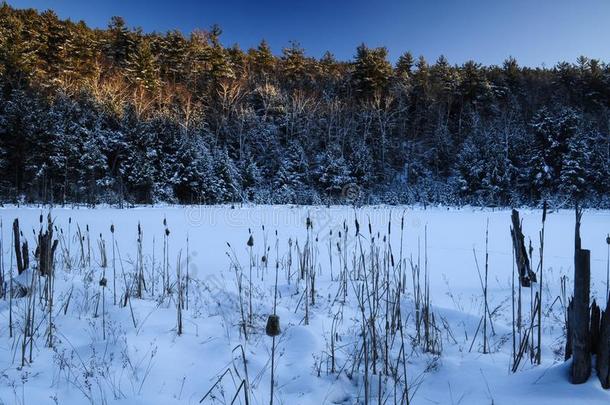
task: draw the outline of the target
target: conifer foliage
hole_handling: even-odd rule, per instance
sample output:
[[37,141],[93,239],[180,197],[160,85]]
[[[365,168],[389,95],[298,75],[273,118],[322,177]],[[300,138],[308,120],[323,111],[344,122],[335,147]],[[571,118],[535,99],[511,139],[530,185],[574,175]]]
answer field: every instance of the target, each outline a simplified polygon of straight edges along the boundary
[[224,46],[220,26],[192,32],[143,33],[120,17],[112,17],[106,29],[91,29],[84,24],[60,19],[51,11],[17,10],[3,2],[0,10],[0,202],[106,203],[214,203],[233,202],[296,203],[433,202],[495,205],[536,204],[544,199],[610,207],[608,192],[610,185],[610,65],[584,57],[549,68],[526,68],[510,57],[502,66],[483,66],[472,60],[457,66],[442,56],[432,63],[406,52],[392,65],[386,48],[357,47],[351,61],[338,61],[329,51],[320,58],[311,57],[297,42],[291,42],[275,56],[267,41],[250,50]]

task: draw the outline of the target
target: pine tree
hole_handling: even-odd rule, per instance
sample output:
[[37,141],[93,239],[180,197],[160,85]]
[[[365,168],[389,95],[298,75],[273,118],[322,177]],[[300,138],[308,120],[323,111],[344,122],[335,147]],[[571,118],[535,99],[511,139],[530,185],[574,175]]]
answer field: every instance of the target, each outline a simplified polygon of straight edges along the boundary
[[229,156],[226,148],[220,149],[222,150],[217,151],[214,157],[214,171],[215,177],[214,182],[215,202],[234,202],[239,199],[241,190],[239,186],[241,182],[239,172],[233,161]]
[[187,57],[188,43],[180,31],[174,30],[168,33],[158,41],[156,53],[158,56],[158,63],[160,76],[173,83],[181,82],[184,78],[184,74],[187,68]]
[[254,75],[260,80],[267,80],[273,72],[275,67],[275,60],[268,42],[263,39],[256,49],[251,49],[248,53]]
[[159,71],[156,59],[152,52],[150,44],[147,40],[143,39],[137,43],[134,50],[130,55],[127,64],[126,70],[128,73],[131,81],[135,84],[149,91],[154,91],[158,86],[158,81]]
[[568,145],[572,137],[576,134],[579,118],[578,114],[573,109],[564,109],[554,112],[544,107],[533,118],[531,125],[534,136],[534,144],[532,150],[532,155],[528,164],[530,181],[534,187],[533,194],[538,195],[545,193],[554,193],[559,189],[560,177],[565,156],[568,151]]
[[559,181],[560,181],[560,190],[574,201],[581,202],[582,198],[586,195],[589,187],[587,168],[589,165],[589,147],[583,133],[579,133],[572,136],[568,141],[567,150],[562,163]]
[[308,170],[309,172],[307,157],[301,145],[294,141],[287,149],[285,156],[281,159],[279,168],[275,176],[274,186],[280,201],[290,203],[298,203],[299,197],[303,195],[304,191],[308,188],[307,184]]
[[412,70],[415,64],[413,56],[410,52],[404,52],[399,58],[396,64],[396,74],[400,79],[406,80],[410,78],[412,74]]
[[359,98],[364,100],[372,98],[376,94],[378,95],[386,90],[390,79],[393,73],[391,64],[387,61],[387,49],[382,47],[380,48],[369,48],[362,43],[357,49],[354,64],[354,71],[352,77],[352,84],[356,94]]
[[181,201],[205,203],[211,203],[216,201],[217,193],[215,186],[214,162],[212,156],[202,138],[194,134],[186,134],[182,137],[181,142],[177,155],[177,159],[176,172],[173,181],[175,185],[175,194]]
[[290,46],[283,49],[282,64],[283,73],[289,83],[293,86],[302,85],[308,81],[306,77],[306,60],[303,48],[296,42],[292,42]]
[[258,165],[255,158],[248,150],[244,155],[241,165],[240,176],[242,181],[241,185],[242,191],[244,189],[245,197],[251,200],[256,192],[257,187],[259,187],[262,180],[262,175],[261,170]]
[[105,52],[114,64],[119,67],[125,67],[130,59],[131,55],[135,48],[134,40],[131,31],[127,28],[124,18],[117,16],[113,16],[108,26],[107,37],[105,45]]
[[341,196],[346,187],[354,183],[354,180],[349,170],[348,166],[343,157],[336,152],[332,151],[327,151],[318,155],[316,162],[316,168],[315,172],[318,184],[327,196],[336,198]]

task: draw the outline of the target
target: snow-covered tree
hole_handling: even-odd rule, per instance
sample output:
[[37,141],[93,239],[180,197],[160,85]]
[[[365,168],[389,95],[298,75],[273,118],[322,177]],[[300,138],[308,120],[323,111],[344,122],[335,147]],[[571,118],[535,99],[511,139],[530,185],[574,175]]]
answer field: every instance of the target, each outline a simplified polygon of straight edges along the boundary
[[215,202],[235,202],[239,197],[241,189],[240,186],[241,181],[239,171],[234,162],[230,157],[226,148],[216,151],[214,158],[214,182]]

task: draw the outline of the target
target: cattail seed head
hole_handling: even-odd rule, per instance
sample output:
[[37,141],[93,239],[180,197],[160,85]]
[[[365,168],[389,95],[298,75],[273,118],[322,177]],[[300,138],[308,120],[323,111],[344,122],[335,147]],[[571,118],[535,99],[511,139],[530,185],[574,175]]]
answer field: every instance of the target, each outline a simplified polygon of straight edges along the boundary
[[610,245],[610,235],[608,235],[606,239],[607,244]]
[[266,334],[271,337],[273,337],[277,336],[281,333],[279,316],[275,315],[270,315],[267,322],[266,327]]
[[546,219],[548,204],[546,200],[545,200],[543,204],[543,213],[542,222],[544,223]]
[[254,244],[253,236],[251,235],[250,235],[248,240],[247,242],[247,246],[252,247]]
[[111,233],[115,233],[114,232],[115,229],[114,224],[111,224],[111,225],[110,229]]

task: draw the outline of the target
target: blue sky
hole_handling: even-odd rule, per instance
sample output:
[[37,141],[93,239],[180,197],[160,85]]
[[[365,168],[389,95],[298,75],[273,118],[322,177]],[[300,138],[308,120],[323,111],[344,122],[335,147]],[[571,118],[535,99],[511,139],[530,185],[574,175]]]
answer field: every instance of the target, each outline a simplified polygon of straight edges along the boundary
[[363,42],[370,46],[386,46],[393,61],[404,51],[409,50],[416,55],[423,55],[432,62],[442,53],[453,63],[462,63],[470,58],[485,64],[500,64],[509,56],[515,56],[521,65],[536,66],[551,66],[560,61],[575,61],[579,54],[608,61],[610,57],[610,0],[351,0],[280,1],[276,0],[175,0],[171,1],[151,0],[7,0],[10,5],[20,8],[33,7],[41,10],[54,9],[60,17],[82,20],[94,27],[106,27],[111,15],[122,15],[129,25],[142,27],[146,31],[165,31],[178,28],[187,34],[195,28],[206,28],[217,22],[223,29],[223,43],[230,45],[238,42],[243,49],[255,46],[264,38],[270,43],[274,52],[278,53],[292,41],[297,41],[305,48],[308,55],[319,57],[328,49],[339,59],[348,60],[354,55],[356,46]]

